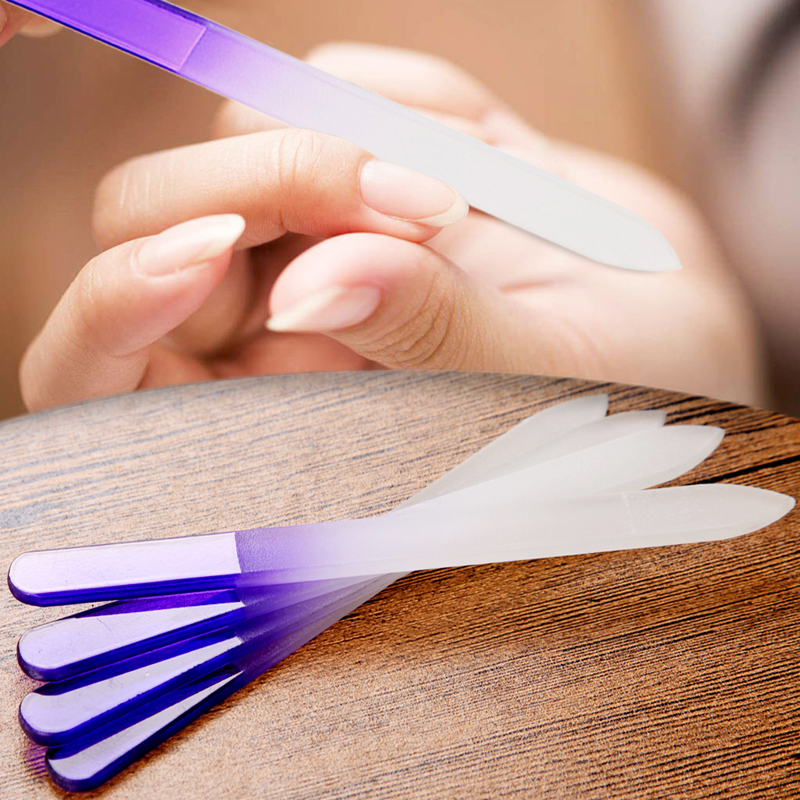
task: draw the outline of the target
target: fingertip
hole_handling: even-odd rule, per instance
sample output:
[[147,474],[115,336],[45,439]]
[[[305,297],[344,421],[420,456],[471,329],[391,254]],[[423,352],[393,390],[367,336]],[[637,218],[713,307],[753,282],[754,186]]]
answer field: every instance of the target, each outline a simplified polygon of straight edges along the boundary
[[283,311],[275,313],[267,320],[266,327],[273,332],[318,332],[322,333],[340,331],[361,324],[366,321],[379,306],[382,298],[382,291],[378,286],[368,285],[344,286],[334,285],[320,290],[301,300]]
[[132,262],[135,270],[145,277],[154,278],[173,277],[179,273],[206,267],[224,256],[230,257],[231,250],[244,233],[246,226],[244,218],[237,214],[222,214],[197,219],[178,224],[155,236],[147,238],[134,250]]
[[270,301],[272,315],[267,324],[269,329],[282,332],[322,333],[332,337],[366,359],[393,368],[457,368],[468,350],[467,341],[473,336],[475,325],[461,323],[473,314],[473,304],[460,301],[466,299],[464,289],[453,265],[423,245],[376,234],[351,234],[323,242],[308,250],[290,264],[275,284]]
[[29,38],[47,38],[59,32],[63,27],[51,19],[42,17],[34,16],[20,29],[20,34]]
[[429,251],[421,245],[379,234],[365,233],[354,233],[328,239],[313,246],[294,259],[279,276],[273,287],[269,302],[272,319],[298,304],[332,287],[349,286],[370,286],[385,288],[399,272],[410,277],[414,271],[411,265],[422,260]]

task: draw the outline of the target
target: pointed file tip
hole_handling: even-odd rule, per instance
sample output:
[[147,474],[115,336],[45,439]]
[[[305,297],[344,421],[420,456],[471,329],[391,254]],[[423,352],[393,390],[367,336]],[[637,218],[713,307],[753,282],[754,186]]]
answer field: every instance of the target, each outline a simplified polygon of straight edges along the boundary
[[652,227],[652,242],[648,254],[647,264],[644,268],[654,272],[667,272],[676,271],[682,269],[682,264],[677,254],[672,246],[666,238],[656,228]]
[[774,521],[778,521],[790,513],[796,507],[796,499],[792,496],[776,492],[770,492],[775,495],[774,502],[774,508],[776,515]]
[[613,250],[607,250],[606,257],[602,262],[619,268],[643,272],[670,272],[682,269],[681,261],[670,243],[658,229],[640,217],[634,217],[636,223],[628,226],[624,237],[616,241]]
[[771,490],[748,486],[733,484],[719,484],[719,488],[730,487],[726,501],[729,510],[735,510],[744,524],[748,525],[751,532],[765,528],[779,521],[792,511],[796,504],[795,497]]

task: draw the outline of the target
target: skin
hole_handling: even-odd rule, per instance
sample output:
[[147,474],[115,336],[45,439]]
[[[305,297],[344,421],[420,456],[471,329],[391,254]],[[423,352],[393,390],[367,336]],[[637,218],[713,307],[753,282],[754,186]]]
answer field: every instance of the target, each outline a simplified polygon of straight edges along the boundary
[[[370,155],[330,137],[284,129],[275,121],[227,102],[218,112],[215,141],[137,158],[112,171],[98,188],[94,223],[102,253],[81,270],[23,359],[20,378],[25,402],[30,411],[134,389],[220,378],[299,371],[375,368],[471,369],[547,373],[654,385],[751,403],[762,402],[757,341],[749,311],[700,216],[685,199],[640,170],[604,156],[545,139],[469,76],[440,59],[378,47],[339,45],[320,48],[308,57],[312,63],[436,118],[624,205],[650,221],[669,239],[684,264],[682,272],[646,275],[600,267],[477,212],[443,230],[375,213],[361,199],[357,180]],[[247,225],[241,240],[202,265],[149,279],[137,269],[137,254],[153,236],[190,220],[226,214],[239,214]],[[263,327],[270,315],[280,315],[320,289],[372,287],[380,302],[362,321],[334,330],[276,333]]]
[[33,14],[4,2],[0,2],[0,46],[4,45],[14,36],[20,33],[27,36],[42,37],[50,35],[58,30],[58,26],[47,20],[40,18]]

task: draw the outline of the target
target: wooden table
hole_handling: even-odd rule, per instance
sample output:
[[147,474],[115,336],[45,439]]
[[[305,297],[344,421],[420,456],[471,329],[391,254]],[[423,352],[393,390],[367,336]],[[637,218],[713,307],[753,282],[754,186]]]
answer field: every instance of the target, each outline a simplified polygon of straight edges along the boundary
[[[787,798],[800,796],[800,514],[795,510],[778,525],[744,538],[718,543],[419,573],[400,581],[94,794],[106,798],[400,798],[516,796],[550,798]],[[0,554],[4,569],[20,551],[31,549],[351,517],[386,511],[529,414],[564,398],[609,390],[612,411],[665,407],[671,421],[720,424],[729,433],[718,451],[683,481],[738,482],[800,495],[800,422],[764,412],[655,390],[529,376],[373,372],[258,379],[140,393],[24,417],[0,425]],[[15,722],[16,706],[35,683],[20,673],[14,655],[15,640],[29,627],[64,614],[62,609],[38,609],[18,604],[5,589],[0,600],[0,797],[28,799],[63,795],[43,775],[42,750],[28,743]]]

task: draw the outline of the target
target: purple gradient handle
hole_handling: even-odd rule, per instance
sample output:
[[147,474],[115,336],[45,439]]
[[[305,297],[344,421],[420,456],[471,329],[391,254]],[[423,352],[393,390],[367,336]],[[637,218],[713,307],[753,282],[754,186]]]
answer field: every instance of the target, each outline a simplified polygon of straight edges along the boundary
[[19,4],[37,13],[174,72],[178,72],[206,31],[213,23],[160,0],[114,0],[112,9],[108,0],[20,0]]
[[46,764],[49,775],[58,786],[68,791],[87,791],[99,786],[216,705],[271,668],[391,583],[391,578],[369,582],[367,588],[322,616],[309,621],[278,638],[263,642],[236,661],[185,684],[178,686],[146,703],[139,704],[112,725],[108,725],[91,735],[48,750]]
[[235,534],[217,534],[89,547],[69,548],[58,551],[32,551],[17,557],[9,568],[8,585],[13,595],[22,602],[43,606],[136,598],[164,594],[173,594],[235,588],[237,578],[241,571],[237,553]]
[[218,592],[185,594],[113,603],[31,629],[21,637],[17,650],[19,664],[25,673],[38,680],[60,681],[162,648],[169,644],[239,624],[249,619],[364,581],[355,580],[325,581],[250,587]]
[[99,739],[126,726],[125,717],[168,693],[223,667],[233,664],[240,668],[248,664],[250,655],[272,641],[348,605],[355,598],[363,598],[375,582],[367,581],[256,616],[239,625],[230,626],[213,634],[190,639],[73,680],[49,684],[27,695],[21,704],[19,716],[21,725],[30,738],[42,744],[60,744],[82,737],[86,741]]

